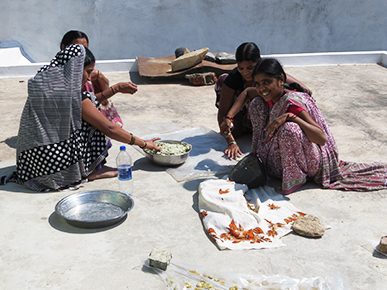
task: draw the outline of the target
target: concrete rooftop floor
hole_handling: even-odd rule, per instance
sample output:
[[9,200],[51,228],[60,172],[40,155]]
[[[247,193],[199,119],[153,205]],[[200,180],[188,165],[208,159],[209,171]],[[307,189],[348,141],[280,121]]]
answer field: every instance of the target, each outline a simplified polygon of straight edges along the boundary
[[[203,230],[197,206],[199,180],[177,183],[164,169],[151,164],[135,148],[128,148],[134,160],[135,206],[124,222],[108,228],[94,229],[80,229],[69,225],[54,213],[54,207],[58,201],[73,192],[32,193],[16,183],[0,187],[0,281],[1,289],[167,289],[157,276],[141,270],[141,260],[146,259],[152,248],[156,247],[172,252],[172,262],[206,266],[217,271],[266,275],[281,274],[298,279],[342,273],[352,289],[387,289],[387,258],[373,252],[369,241],[379,241],[382,236],[387,235],[387,190],[363,193],[321,189],[310,183],[287,197],[299,210],[320,217],[330,228],[321,239],[309,239],[290,234],[282,238],[287,247],[270,249],[243,251],[219,251]],[[286,71],[310,88],[335,137],[342,160],[362,162],[387,161],[387,113],[387,69],[378,65],[357,65],[300,67],[286,67]],[[108,73],[111,84],[131,79],[138,84],[138,92],[133,95],[118,94],[112,98],[124,121],[124,128],[138,136],[162,133],[202,126],[218,131],[213,86],[194,87],[185,82],[159,83],[144,79],[135,74],[121,73]],[[0,172],[1,176],[10,173],[15,167],[15,145],[20,117],[27,95],[27,78],[0,78]],[[101,189],[116,189],[116,179],[105,179],[86,183],[78,191]],[[114,141],[107,165],[114,166],[120,143]]]

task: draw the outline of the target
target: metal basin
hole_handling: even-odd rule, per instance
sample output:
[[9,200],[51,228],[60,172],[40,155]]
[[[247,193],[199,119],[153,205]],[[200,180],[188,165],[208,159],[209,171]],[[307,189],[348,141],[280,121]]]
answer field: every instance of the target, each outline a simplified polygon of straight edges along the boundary
[[110,226],[121,221],[134,206],[134,202],[132,198],[124,193],[116,191],[106,190],[97,190],[95,191],[91,191],[72,194],[64,198],[57,203],[55,207],[55,212],[66,220],[70,224],[77,227],[88,228],[94,228]]
[[[190,145],[191,148],[186,152],[181,154],[175,155],[160,155],[149,153],[143,150],[144,153],[147,159],[153,163],[158,165],[165,166],[177,166],[183,164],[187,159],[192,149],[192,146]],[[161,140],[157,142],[161,142],[173,144],[187,144],[186,142],[171,140]]]

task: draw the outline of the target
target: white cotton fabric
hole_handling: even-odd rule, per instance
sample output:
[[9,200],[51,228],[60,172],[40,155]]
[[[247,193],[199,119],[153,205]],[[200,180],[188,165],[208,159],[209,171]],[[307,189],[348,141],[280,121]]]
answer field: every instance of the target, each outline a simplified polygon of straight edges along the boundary
[[[221,250],[227,249],[234,250],[251,249],[272,248],[285,246],[281,239],[285,235],[292,231],[291,226],[296,218],[304,214],[280,194],[276,193],[273,188],[266,186],[249,190],[247,186],[223,179],[208,179],[200,183],[199,188],[199,209],[203,224],[208,234],[214,241]],[[233,220],[237,227],[242,226],[245,232],[259,228],[264,232],[260,234],[254,233],[255,240],[251,239],[236,239],[228,240],[224,237],[226,233],[230,232],[230,225]],[[249,204],[259,206],[258,213],[254,212],[247,204],[248,199]],[[276,235],[271,237],[269,232],[273,230],[270,223],[278,225],[275,229]],[[271,241],[262,241],[260,238],[268,239]],[[257,242],[256,240],[261,240],[261,242]]]

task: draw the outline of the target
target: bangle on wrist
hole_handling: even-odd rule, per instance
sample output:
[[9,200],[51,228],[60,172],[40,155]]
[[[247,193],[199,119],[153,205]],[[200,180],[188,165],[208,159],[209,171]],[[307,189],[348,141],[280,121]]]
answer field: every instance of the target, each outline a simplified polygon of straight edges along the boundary
[[140,148],[143,149],[147,147],[147,143],[144,139],[144,144],[145,142],[144,146],[141,147],[140,145]]
[[238,144],[234,141],[232,141],[228,143],[228,146],[233,145],[234,145]]
[[102,99],[103,98],[101,103],[104,101],[108,100],[107,99],[103,92],[103,89],[101,92]]
[[291,113],[287,113],[287,116],[286,121],[293,120],[297,117],[295,114]]
[[131,141],[130,141],[129,145],[133,145],[135,141],[135,138],[133,134],[131,133],[130,132],[131,137]]
[[114,87],[110,87],[111,90],[114,96],[115,92],[113,88]]
[[232,122],[233,122],[233,118],[228,116],[226,116],[223,118],[228,119]]

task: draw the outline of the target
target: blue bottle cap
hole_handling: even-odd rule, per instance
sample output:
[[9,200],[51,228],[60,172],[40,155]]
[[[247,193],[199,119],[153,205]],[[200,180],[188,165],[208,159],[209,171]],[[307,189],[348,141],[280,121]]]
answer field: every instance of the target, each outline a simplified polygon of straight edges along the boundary
[[120,145],[120,151],[125,151],[126,150],[126,146],[122,145],[121,147]]

